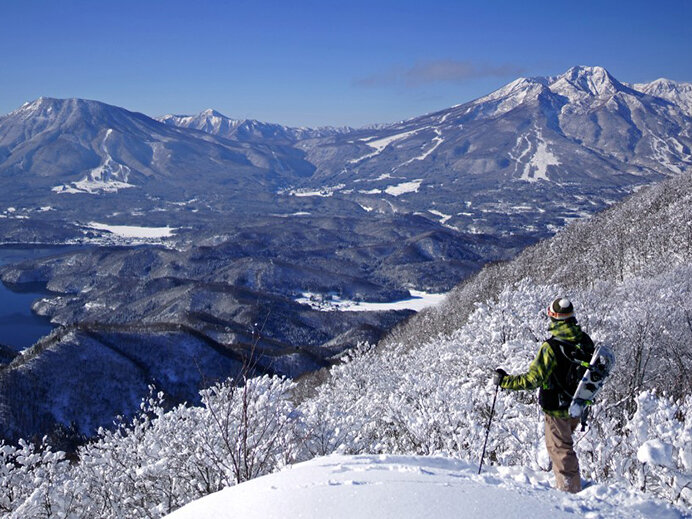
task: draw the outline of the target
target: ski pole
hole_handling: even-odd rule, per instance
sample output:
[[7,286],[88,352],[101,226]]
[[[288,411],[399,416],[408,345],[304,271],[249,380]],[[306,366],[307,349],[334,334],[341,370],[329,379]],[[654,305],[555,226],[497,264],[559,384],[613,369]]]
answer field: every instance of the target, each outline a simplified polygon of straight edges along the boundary
[[489,435],[490,427],[494,412],[496,401],[497,396],[499,389],[499,385],[496,385],[496,387],[492,403],[491,410],[486,429],[486,433],[485,440],[483,446],[482,453],[479,465],[478,473],[480,476],[481,472],[484,458],[486,450],[487,443]]

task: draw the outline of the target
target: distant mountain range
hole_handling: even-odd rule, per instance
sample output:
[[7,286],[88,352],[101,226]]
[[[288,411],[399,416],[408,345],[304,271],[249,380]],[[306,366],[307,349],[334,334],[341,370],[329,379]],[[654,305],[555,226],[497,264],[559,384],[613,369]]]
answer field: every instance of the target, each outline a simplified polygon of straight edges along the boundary
[[664,99],[681,108],[689,115],[692,115],[692,84],[677,82],[665,79],[659,79],[649,83],[642,83],[631,85],[633,89],[646,94]]
[[[352,181],[367,182],[371,192],[378,187],[380,177],[409,180],[422,177],[422,186],[433,186],[461,175],[475,181],[480,174],[494,183],[505,180],[569,182],[588,181],[609,185],[629,184],[627,177],[674,173],[691,166],[689,119],[692,115],[692,85],[661,79],[646,84],[626,85],[599,67],[574,67],[558,77],[521,78],[484,97],[452,108],[399,123],[369,129],[335,128],[294,128],[251,120],[233,120],[211,109],[194,116],[169,115],[156,119],[94,101],[39,98],[0,119],[0,176],[40,187],[44,179],[55,193],[97,193],[142,186],[156,179],[180,180],[189,189],[201,181],[248,189],[256,182],[270,189],[296,184],[324,188],[324,182],[347,183],[339,191],[348,196]],[[304,151],[302,159],[291,148]]]
[[642,184],[692,168],[692,84],[661,80],[646,84],[626,85],[599,67],[575,67],[556,77],[519,79],[478,100],[401,122],[369,128],[294,128],[251,120],[235,120],[209,109],[195,116],[166,115],[159,120],[94,101],[39,98],[0,119],[0,176],[5,200],[50,206],[74,195],[120,194],[120,205],[156,198],[179,201],[197,197],[225,200],[225,210],[256,207],[258,212],[281,205],[296,211],[320,208],[328,214],[339,212],[421,213],[459,231],[496,232],[506,216],[515,221],[510,227],[526,227],[526,222],[515,214],[529,211],[538,228],[550,231],[557,223],[541,221],[540,213],[554,208],[551,199],[560,198],[563,209],[557,217],[565,219],[611,202]]
[[[304,184],[322,188],[314,181],[356,178],[359,182],[374,180],[368,173],[408,176],[425,169],[432,178],[450,171],[456,174],[488,175],[496,179],[513,179],[531,182],[542,180],[573,183],[580,179],[606,184],[621,183],[621,175],[669,174],[692,165],[689,145],[692,110],[692,84],[660,79],[650,83],[630,85],[620,82],[601,67],[574,67],[562,75],[551,77],[521,78],[490,94],[475,101],[399,123],[364,129],[297,129],[250,120],[233,120],[211,109],[194,116],[166,116],[160,119],[168,124],[197,129],[229,139],[242,141],[264,139],[292,142],[308,152],[308,159],[318,169]],[[348,186],[338,191],[348,191]]]
[[195,129],[233,140],[251,142],[269,142],[289,144],[305,139],[327,137],[353,131],[351,127],[298,128],[246,119],[232,119],[212,109],[208,109],[196,115],[166,115],[157,119],[166,124],[179,127]]

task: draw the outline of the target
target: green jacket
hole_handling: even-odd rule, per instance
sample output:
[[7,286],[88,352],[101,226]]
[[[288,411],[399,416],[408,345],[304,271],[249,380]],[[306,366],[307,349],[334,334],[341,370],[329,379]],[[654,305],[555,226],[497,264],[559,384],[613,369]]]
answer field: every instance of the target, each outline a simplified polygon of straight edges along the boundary
[[[549,377],[557,365],[556,353],[548,342],[543,342],[535,358],[530,365],[528,371],[521,375],[508,375],[503,378],[501,385],[502,389],[519,390],[531,390],[539,388],[547,389],[549,385]],[[577,343],[581,340],[583,332],[578,324],[573,321],[552,321],[549,329],[552,336],[562,340]],[[568,410],[544,410],[547,414],[563,418],[568,417]]]

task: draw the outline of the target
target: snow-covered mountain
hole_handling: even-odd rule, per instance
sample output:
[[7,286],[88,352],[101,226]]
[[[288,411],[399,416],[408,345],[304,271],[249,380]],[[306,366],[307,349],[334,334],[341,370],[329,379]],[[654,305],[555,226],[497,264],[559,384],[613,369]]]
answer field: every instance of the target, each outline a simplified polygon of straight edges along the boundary
[[169,125],[200,130],[205,132],[232,140],[247,141],[293,143],[299,140],[310,138],[326,137],[349,132],[353,129],[346,127],[327,127],[319,128],[291,127],[249,119],[232,119],[212,109],[208,109],[196,115],[166,115],[157,119]]
[[39,98],[0,119],[0,175],[30,187],[49,187],[55,193],[88,193],[113,192],[147,184],[180,181],[178,186],[192,191],[197,184],[225,186],[233,182],[235,190],[259,188],[294,196],[335,195],[379,211],[413,212],[434,210],[446,216],[445,224],[461,228],[472,223],[449,205],[462,198],[473,203],[478,193],[500,190],[500,203],[517,203],[517,192],[534,192],[557,187],[569,198],[578,190],[582,196],[595,186],[616,198],[617,192],[692,168],[692,85],[664,80],[628,86],[600,67],[574,67],[560,76],[537,78],[521,78],[475,101],[395,124],[354,130],[349,128],[294,128],[251,120],[231,119],[211,109],[194,116],[166,115],[159,120],[94,101]]
[[[291,207],[293,212],[319,210],[325,214],[419,214],[456,231],[493,234],[525,233],[535,238],[546,236],[571,219],[595,212],[645,184],[692,169],[692,118],[690,111],[692,85],[663,80],[635,86],[622,83],[601,67],[576,67],[553,77],[521,78],[477,100],[398,123],[358,129],[342,128],[307,129],[229,118],[211,109],[194,116],[165,116],[159,120],[93,101],[40,99],[0,118],[0,178],[8,180],[7,199],[49,207],[65,201],[65,194],[118,192],[119,206],[136,204],[141,212],[142,199],[222,200],[223,210],[273,211],[277,205]],[[110,215],[114,206],[105,204],[102,212]],[[159,204],[149,210],[164,210]]]
[[317,138],[303,139],[296,143],[316,169],[314,174],[299,180],[282,194],[297,197],[329,197],[357,202],[365,211],[415,213],[438,220],[444,227],[481,233],[534,232],[543,237],[569,220],[599,210],[645,184],[692,169],[692,119],[684,97],[689,85],[667,82],[669,89],[638,87],[641,91],[617,80],[603,67],[577,67],[554,77],[521,78],[477,100],[398,123]]
[[295,151],[259,144],[241,144],[218,138],[203,132],[196,132],[164,124],[144,115],[99,102],[79,99],[60,99],[40,98],[0,118],[0,176],[7,185],[4,194],[22,198],[30,197],[48,199],[53,195],[110,193],[126,190],[141,192],[142,199],[146,194],[164,195],[172,190],[188,193],[202,193],[232,185],[232,190],[254,192],[259,189],[270,190],[275,187],[277,178],[288,173],[292,180],[297,174],[313,171],[309,164],[301,162]]
[[631,85],[635,90],[657,97],[664,99],[679,107],[683,108],[688,114],[692,116],[692,84],[677,82],[662,78],[652,82]]
[[692,120],[685,107],[653,94],[639,91],[620,82],[602,67],[574,67],[562,75],[544,78],[521,78],[486,96],[468,103],[392,125],[376,131],[367,130],[299,144],[318,171],[305,184],[318,182],[344,186],[342,190],[352,189],[356,180],[361,183],[358,193],[372,197],[395,178],[399,183],[415,181],[420,191],[443,203],[444,193],[458,197],[462,184],[465,191],[485,191],[511,185],[520,189],[524,185],[541,183],[541,187],[554,186],[569,193],[580,187],[626,188],[692,168]]

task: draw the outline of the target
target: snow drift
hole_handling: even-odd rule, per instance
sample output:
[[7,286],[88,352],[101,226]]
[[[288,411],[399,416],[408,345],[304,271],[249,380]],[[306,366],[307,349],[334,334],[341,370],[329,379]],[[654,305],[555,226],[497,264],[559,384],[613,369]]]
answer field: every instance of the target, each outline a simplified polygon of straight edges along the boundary
[[481,519],[490,517],[515,518],[552,519],[581,517],[594,518],[679,518],[685,515],[670,505],[647,498],[637,492],[595,484],[573,497],[550,488],[545,475],[514,467],[491,469],[480,476],[476,475],[477,467],[451,458],[416,456],[352,456],[332,455],[296,465],[279,472],[226,489],[192,503],[169,515],[168,519],[224,519],[325,518],[338,519],[342,518],[399,519],[413,517]]

